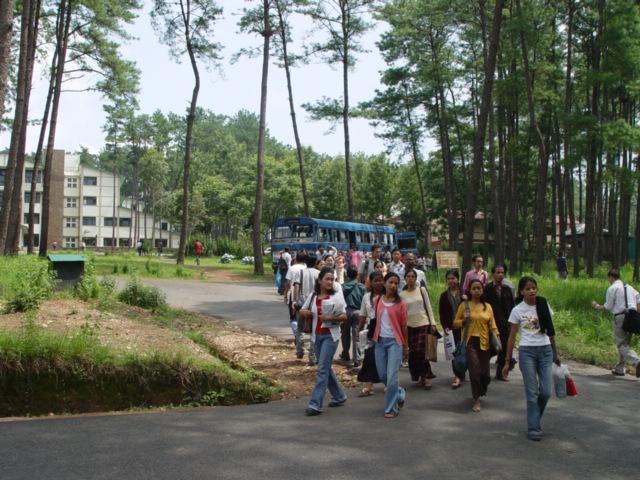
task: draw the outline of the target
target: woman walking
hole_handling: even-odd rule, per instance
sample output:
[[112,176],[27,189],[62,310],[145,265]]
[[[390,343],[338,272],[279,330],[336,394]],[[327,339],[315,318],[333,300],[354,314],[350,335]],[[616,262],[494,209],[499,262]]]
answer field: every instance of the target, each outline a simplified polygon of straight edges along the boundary
[[[446,272],[446,279],[448,287],[441,295],[439,301],[439,315],[441,324],[445,331],[445,335],[452,331],[454,338],[456,348],[461,340],[461,329],[454,325],[455,316],[462,301],[463,294],[459,282],[459,272],[455,269],[451,269]],[[454,375],[454,379],[451,388],[456,389],[460,387],[466,376],[466,372],[457,370],[452,360],[452,367]]]
[[328,267],[320,271],[314,292],[307,299],[300,312],[300,316],[312,321],[311,339],[314,344],[316,358],[318,363],[317,368],[316,382],[307,408],[305,412],[309,417],[322,414],[322,405],[327,387],[331,395],[330,407],[337,407],[345,404],[347,397],[331,366],[341,336],[340,323],[347,320],[346,307],[342,295],[338,295],[334,287],[334,280],[333,269]]
[[425,389],[429,389],[433,386],[431,379],[435,378],[429,361],[426,357],[427,335],[433,334],[437,331],[432,308],[426,288],[418,284],[416,270],[409,270],[405,272],[406,287],[399,295],[407,306],[408,317],[407,323],[409,354],[408,359],[408,365],[412,380]]
[[546,299],[537,295],[537,283],[534,278],[525,276],[520,279],[518,286],[519,297],[515,300],[519,302],[511,312],[509,319],[511,327],[507,349],[505,365],[501,374],[506,378],[510,372],[509,365],[518,332],[520,333],[519,352],[519,366],[523,377],[526,399],[527,432],[528,438],[534,441],[539,441],[542,437],[541,419],[552,391],[552,362],[561,365],[554,339],[555,332],[552,319],[553,313]]
[[335,256],[335,281],[341,285],[345,284],[346,279],[345,258],[341,255]]
[[391,271],[385,275],[384,280],[385,293],[375,305],[376,325],[373,336],[373,341],[376,342],[375,349],[375,356],[377,371],[386,388],[384,406],[385,418],[395,418],[399,413],[399,408],[403,406],[405,401],[405,389],[399,385],[399,372],[403,356],[407,351],[407,308],[398,293],[399,276]]
[[364,357],[362,362],[362,366],[357,377],[358,381],[366,383],[359,396],[363,397],[373,395],[374,393],[374,384],[381,381],[376,367],[375,356],[375,344],[369,340],[373,335],[373,331],[375,328],[375,303],[379,301],[384,292],[384,277],[378,272],[373,271],[369,276],[368,282],[371,286],[370,290],[363,297],[359,314],[360,318],[359,330],[361,331],[367,326],[367,345],[364,351]]
[[473,400],[472,411],[477,412],[481,411],[480,397],[485,396],[491,379],[490,372],[490,336],[492,331],[497,337],[499,335],[493,314],[491,306],[484,301],[483,293],[484,289],[482,282],[478,279],[473,279],[470,283],[470,288],[466,295],[471,298],[459,306],[454,325],[460,327],[464,326],[467,331],[466,338],[463,331],[462,342],[466,341],[468,367]]

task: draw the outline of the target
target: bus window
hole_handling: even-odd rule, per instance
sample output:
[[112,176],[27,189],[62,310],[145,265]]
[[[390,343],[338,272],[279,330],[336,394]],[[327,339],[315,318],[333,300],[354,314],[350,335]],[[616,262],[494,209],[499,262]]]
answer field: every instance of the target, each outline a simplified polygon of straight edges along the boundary
[[313,241],[313,227],[310,225],[296,225],[292,227],[293,231],[293,237],[299,241]]
[[291,229],[289,226],[280,226],[275,228],[274,237],[276,239],[282,239],[289,238],[292,236]]
[[362,233],[360,232],[356,232],[355,234],[356,238],[356,242],[358,243],[362,243],[363,241],[362,237]]

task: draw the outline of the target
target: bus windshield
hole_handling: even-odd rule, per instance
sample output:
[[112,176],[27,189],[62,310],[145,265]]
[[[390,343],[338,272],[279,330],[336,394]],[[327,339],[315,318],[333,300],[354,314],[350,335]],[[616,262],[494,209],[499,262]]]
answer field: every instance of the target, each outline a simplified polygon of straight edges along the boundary
[[313,241],[313,225],[293,225],[291,228],[293,234],[292,237],[298,241]]

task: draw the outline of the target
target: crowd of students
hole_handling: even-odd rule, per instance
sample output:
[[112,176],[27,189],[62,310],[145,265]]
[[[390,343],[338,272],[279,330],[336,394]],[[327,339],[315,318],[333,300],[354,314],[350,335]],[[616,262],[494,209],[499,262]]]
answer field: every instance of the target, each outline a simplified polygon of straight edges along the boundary
[[[345,405],[347,396],[331,366],[340,342],[342,347],[340,359],[358,369],[358,380],[364,384],[359,396],[372,396],[376,382],[384,385],[383,415],[386,419],[398,416],[406,398],[406,390],[400,385],[399,372],[404,363],[408,367],[411,379],[419,387],[430,390],[434,376],[429,360],[428,345],[440,336],[427,288],[425,273],[416,268],[415,254],[393,250],[389,263],[380,259],[380,247],[376,245],[368,257],[353,249],[346,253],[330,252],[298,253],[285,274],[284,300],[289,310],[289,320],[295,339],[297,357],[304,358],[304,333],[310,334],[308,357],[309,364],[317,364],[316,382],[305,413],[310,416],[321,415],[327,388],[330,394],[329,408]],[[483,258],[477,254],[473,259],[473,269],[465,274],[461,285],[458,270],[449,270],[446,274],[447,289],[440,295],[438,305],[440,324],[445,335],[453,334],[455,345],[466,345],[467,371],[463,371],[452,362],[452,390],[461,387],[468,374],[474,412],[481,412],[481,397],[486,395],[492,378],[507,382],[510,371],[519,363],[525,389],[528,439],[538,440],[542,438],[541,419],[552,390],[552,364],[561,365],[554,339],[553,311],[546,300],[537,294],[537,282],[533,277],[523,276],[516,287],[505,278],[505,265],[494,265],[490,274],[483,269]],[[625,359],[636,364],[636,373],[640,375],[640,359],[627,348],[621,351],[622,371]],[[495,375],[490,373],[490,359],[497,354]],[[519,336],[518,361],[513,358],[514,347]],[[612,309],[613,300],[604,306]]]

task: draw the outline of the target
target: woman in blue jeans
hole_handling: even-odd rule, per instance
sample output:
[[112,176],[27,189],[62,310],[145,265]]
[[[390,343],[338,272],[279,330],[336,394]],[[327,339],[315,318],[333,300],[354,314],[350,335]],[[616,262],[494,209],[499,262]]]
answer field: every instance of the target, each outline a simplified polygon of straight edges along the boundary
[[376,342],[375,349],[375,355],[376,367],[380,378],[386,387],[384,407],[384,418],[395,418],[399,413],[399,407],[402,407],[405,401],[405,389],[399,385],[399,372],[403,356],[408,353],[407,332],[407,306],[398,294],[399,276],[395,273],[389,271],[384,278],[385,293],[376,301],[375,312],[376,324],[372,340]]
[[317,361],[317,369],[316,382],[307,408],[305,412],[309,417],[322,414],[322,405],[327,387],[331,395],[330,407],[338,407],[345,404],[347,397],[331,366],[341,335],[340,323],[347,320],[346,305],[343,296],[334,289],[334,272],[332,267],[324,267],[320,272],[316,283],[314,292],[307,299],[300,312],[301,317],[312,320],[311,340],[314,344]]
[[548,303],[544,298],[537,295],[537,283],[534,278],[526,276],[520,279],[518,287],[519,296],[516,300],[517,304],[510,314],[509,321],[511,325],[505,363],[502,373],[505,379],[508,375],[510,363],[517,334],[520,333],[519,352],[519,364],[524,383],[527,405],[527,434],[529,439],[539,441],[542,437],[541,419],[548,401],[552,393],[552,363],[560,364],[554,338],[555,332],[552,319],[553,313]]

